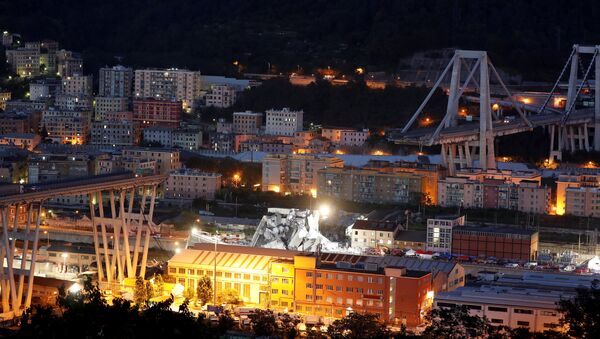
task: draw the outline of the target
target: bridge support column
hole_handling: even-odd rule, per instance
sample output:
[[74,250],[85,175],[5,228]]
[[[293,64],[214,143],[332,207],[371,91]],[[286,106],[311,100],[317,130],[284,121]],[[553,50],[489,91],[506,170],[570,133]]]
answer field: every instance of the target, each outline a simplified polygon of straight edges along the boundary
[[[7,267],[2,266],[0,270],[0,280],[2,311],[4,318],[10,318],[21,315],[22,311],[31,305],[33,286],[33,278],[35,270],[35,261],[37,256],[42,203],[40,202],[37,207],[32,203],[8,205],[0,207],[0,212],[2,220],[2,234],[0,242],[0,260],[7,263]],[[18,251],[22,254],[19,265],[15,263],[15,255]],[[35,226],[31,227],[34,216],[36,218]],[[24,228],[20,229],[18,224],[24,224]],[[11,218],[13,222],[10,228]]]
[[[98,267],[98,276],[101,283],[107,284],[109,288],[117,287],[126,278],[134,278],[138,276],[144,277],[150,241],[154,226],[152,221],[157,185],[144,185],[139,187],[132,187],[127,195],[127,189],[98,191],[90,194],[90,214],[92,221],[95,248]],[[139,201],[139,212],[133,212],[136,189],[140,190],[142,195]],[[105,216],[104,203],[106,197],[109,203],[110,217]],[[131,232],[135,232],[135,243],[132,249],[129,239]],[[148,213],[146,208],[148,204],[148,195],[150,199]],[[126,206],[126,198],[130,200]]]
[[[595,96],[594,119],[593,126],[594,130],[593,135],[593,149],[596,151],[600,151],[600,58],[595,58]],[[596,45],[595,48],[600,51],[600,46]]]

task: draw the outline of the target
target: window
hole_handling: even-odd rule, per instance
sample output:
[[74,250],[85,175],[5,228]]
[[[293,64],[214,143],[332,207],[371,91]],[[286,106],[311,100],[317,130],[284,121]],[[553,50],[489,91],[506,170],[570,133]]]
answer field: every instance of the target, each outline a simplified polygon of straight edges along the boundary
[[545,316],[557,316],[557,312],[551,311],[540,311],[540,315]]
[[274,294],[278,294],[278,289],[272,289],[271,293]]
[[282,273],[289,273],[289,268],[283,267],[282,268]]
[[501,307],[497,307],[489,306],[488,309],[489,311],[500,312],[507,312],[507,308]]
[[503,324],[503,320],[501,319],[496,319],[492,318],[490,321],[492,322],[490,323],[499,324]]
[[306,288],[308,289],[312,289],[312,284],[310,283],[306,283]]
[[321,278],[322,277],[322,273],[321,272],[317,272],[316,274],[316,278]]
[[332,303],[333,301],[331,296],[327,296],[326,298],[326,302],[328,303]]
[[470,310],[481,310],[482,308],[481,306],[475,305],[471,305],[465,304],[464,306],[468,308]]
[[363,288],[356,288],[356,292],[359,293],[363,293],[364,289],[363,291]]
[[280,278],[275,277],[273,278],[272,279],[273,284],[274,283],[278,283],[279,279]]
[[178,273],[181,274],[185,274],[185,269],[183,268],[179,268]]
[[306,272],[306,275],[304,276],[308,277],[312,277],[313,275],[313,273],[311,272]]
[[438,301],[437,306],[441,308],[442,307],[452,308],[456,306],[457,305],[453,303],[449,303],[439,302]]
[[357,276],[357,281],[359,282],[363,282],[364,279],[363,276]]
[[351,287],[346,287],[346,292],[353,292],[353,288]]
[[176,268],[169,268],[169,273],[176,273]]
[[353,305],[353,299],[351,298],[347,298],[346,300],[346,304],[349,305]]
[[343,302],[343,298],[339,297],[336,298],[336,303],[338,304],[342,304]]
[[305,295],[305,299],[308,301],[312,301],[313,300],[312,295]]
[[282,289],[281,294],[287,296],[289,294],[288,290],[283,290]]
[[341,286],[336,286],[336,291],[338,292],[342,292],[343,291],[343,287]]
[[289,279],[285,278],[282,279],[282,284],[289,284]]
[[517,325],[520,326],[529,326],[529,322],[525,321],[517,321]]
[[333,286],[331,285],[326,285],[326,290],[331,291],[333,291]]
[[316,284],[315,287],[317,289],[323,289],[323,285],[321,284]]
[[348,281],[353,281],[353,276],[351,275],[346,276],[348,277]]
[[227,278],[231,278],[232,276],[233,275],[229,272],[225,272],[225,273],[224,277]]
[[318,301],[322,301],[323,297],[324,296],[316,295],[316,299],[314,300]]
[[514,309],[514,313],[523,314],[533,314],[533,310],[519,309]]
[[327,273],[326,276],[327,279],[333,279],[333,274],[331,273]]
[[337,274],[336,278],[338,279],[336,280],[344,280],[344,275],[342,274]]

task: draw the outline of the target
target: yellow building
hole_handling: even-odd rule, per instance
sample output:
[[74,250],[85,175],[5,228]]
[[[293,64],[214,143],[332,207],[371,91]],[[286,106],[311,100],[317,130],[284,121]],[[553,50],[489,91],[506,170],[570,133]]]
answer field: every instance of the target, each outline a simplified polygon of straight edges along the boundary
[[[195,289],[200,278],[206,275],[216,282],[216,293],[224,289],[233,289],[239,293],[239,298],[247,305],[268,305],[269,296],[272,291],[270,280],[272,263],[278,260],[293,260],[293,256],[296,252],[283,250],[224,245],[216,245],[207,243],[197,244],[192,248],[184,250],[172,257],[168,262],[168,272],[170,276],[174,276],[177,282],[186,288],[191,287]],[[284,273],[285,266],[275,265],[278,278],[293,276],[293,270]],[[276,300],[280,302],[279,295]]]
[[272,263],[270,273],[271,277],[270,305],[272,309],[285,312],[293,310],[294,302],[294,271],[295,273],[294,261],[285,259],[287,260],[278,260]]

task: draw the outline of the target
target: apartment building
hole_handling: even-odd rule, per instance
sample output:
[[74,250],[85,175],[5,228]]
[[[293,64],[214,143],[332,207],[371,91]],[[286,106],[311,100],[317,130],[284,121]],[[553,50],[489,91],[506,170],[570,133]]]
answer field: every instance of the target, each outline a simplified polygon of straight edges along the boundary
[[106,114],[112,112],[125,112],[130,111],[129,104],[129,98],[125,97],[113,97],[97,96],[94,100],[94,116],[95,120],[100,121],[107,119]]
[[208,173],[190,169],[182,169],[171,172],[165,186],[165,198],[169,199],[184,200],[192,200],[198,198],[213,200],[215,197],[215,193],[221,188],[222,176],[217,173]]
[[131,120],[111,120],[95,121],[91,123],[90,134],[90,144],[95,145],[104,145],[116,147],[121,146],[131,146],[135,144],[136,140],[133,123]]
[[71,96],[91,96],[93,87],[93,79],[92,75],[85,75],[87,76],[77,74],[77,75],[62,77],[61,82],[60,93],[64,95]]
[[80,95],[74,96],[71,95],[57,94],[54,103],[54,107],[60,110],[71,111],[75,111],[80,110],[93,112],[93,98],[89,96]]
[[12,93],[10,92],[0,92],[0,110],[5,110],[7,101],[11,100]]
[[[556,182],[556,214],[561,215],[568,213],[586,213],[589,211],[592,215],[594,208],[590,208],[595,205],[593,198],[594,190],[591,188],[600,188],[600,175],[595,171],[591,171],[586,174],[582,168],[580,173],[576,173],[559,175],[558,179]],[[567,197],[567,192],[570,188],[571,191],[569,203],[574,206],[568,206]]]
[[69,51],[63,49],[56,52],[57,76],[66,77],[71,77],[77,75],[81,75],[83,71],[83,60],[80,54],[75,52]]
[[87,141],[91,120],[91,111],[81,111],[59,110],[49,109],[42,112],[41,125],[45,127],[48,133],[48,138],[49,138],[56,142],[66,144],[83,144]]
[[312,155],[278,154],[269,154],[263,159],[262,166],[262,187],[263,191],[272,191],[284,193],[301,194],[309,194],[316,195],[318,183],[318,171],[324,168],[337,167],[342,167],[344,162],[340,159],[335,157],[320,157]]
[[34,77],[40,75],[40,51],[39,46],[27,46],[15,49],[7,49],[5,53],[7,62],[12,72],[17,74],[22,77]]
[[51,78],[39,80],[30,83],[29,86],[30,100],[48,100],[55,97],[60,88],[61,84],[57,79]]
[[43,182],[56,181],[60,179],[86,176],[91,174],[93,169],[88,155],[76,154],[48,154],[43,153],[32,155],[29,160],[28,175],[28,183],[33,184]]
[[139,164],[145,162],[154,163],[155,167],[155,174],[168,174],[175,170],[179,169],[181,167],[179,151],[167,149],[147,148],[127,148],[122,150],[122,156],[123,166],[125,170],[135,172],[135,170],[139,168]]
[[354,248],[364,250],[371,248],[385,247],[390,248],[394,247],[395,234],[400,230],[400,226],[399,222],[375,220],[356,220],[352,226],[351,235],[351,247]]
[[249,111],[243,112],[233,112],[233,132],[240,134],[258,134],[259,131],[263,123],[263,114]]
[[133,80],[133,69],[119,65],[112,67],[104,67],[99,69],[99,85],[98,96],[103,97],[124,97],[129,98],[132,96]]
[[183,111],[189,112],[198,105],[198,101],[201,96],[201,83],[200,72],[181,69],[142,69],[140,70],[135,70],[134,89],[134,95],[136,99],[151,98],[158,100],[174,101],[179,102]]
[[177,147],[182,149],[191,150],[199,149],[202,145],[202,131],[195,129],[176,129],[168,127],[157,126],[154,126],[143,129],[143,141],[158,143],[165,147]]
[[465,225],[465,216],[449,216],[447,217],[438,217],[427,220],[426,250],[441,253],[451,253],[452,247],[452,233],[454,227],[463,226]]
[[228,85],[222,84],[217,85],[212,85],[209,91],[204,95],[205,102],[205,106],[209,107],[226,108],[233,106],[236,100],[237,93],[235,87]]
[[588,187],[584,186],[582,187],[568,187],[565,191],[565,214],[588,217],[596,217],[600,216],[600,187]]
[[288,108],[284,108],[280,110],[271,109],[266,111],[266,122],[265,133],[271,135],[276,135],[293,136],[295,132],[302,131],[303,127],[303,116],[304,112],[302,110],[296,111],[291,110]]
[[423,184],[420,176],[409,172],[382,172],[375,170],[366,169],[340,168],[324,168],[318,172],[318,194],[323,197],[327,197],[357,202],[375,203],[382,204],[403,203],[420,202],[422,200]]
[[176,147],[187,150],[196,150],[201,148],[203,144],[203,133],[198,129],[187,128],[189,129],[177,129],[173,131],[172,136],[172,143],[174,147]]
[[142,128],[152,126],[179,127],[182,117],[182,107],[180,101],[172,101],[149,99],[137,99],[133,101],[133,118]]
[[40,143],[41,139],[40,135],[29,133],[9,133],[5,134],[0,134],[0,145],[10,145],[25,149],[32,151]]
[[463,177],[447,177],[438,181],[438,204],[445,207],[456,206],[461,206],[467,208],[476,208],[509,209],[529,213],[549,213],[551,210],[551,189],[546,186],[542,186],[535,180],[519,180],[518,183],[510,182],[500,179],[484,178],[480,181],[474,180],[469,177],[461,176]]
[[356,147],[360,147],[364,145],[370,134],[368,129],[359,131],[355,130],[345,130],[341,131],[339,145],[344,146]]

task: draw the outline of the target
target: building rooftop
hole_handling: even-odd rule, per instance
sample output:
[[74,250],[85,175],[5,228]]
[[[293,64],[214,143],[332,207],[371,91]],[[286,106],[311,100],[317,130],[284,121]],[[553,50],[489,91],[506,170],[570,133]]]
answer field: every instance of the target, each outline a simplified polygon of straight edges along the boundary
[[556,302],[563,298],[572,296],[573,294],[556,291],[541,291],[534,289],[517,288],[500,286],[483,285],[478,287],[464,286],[450,292],[441,292],[437,294],[435,298],[436,302],[463,303],[467,303],[490,305],[503,305],[511,307],[516,306],[527,308],[536,307],[534,308],[556,309]]
[[400,223],[390,221],[374,220],[356,220],[352,228],[355,230],[370,230],[379,231],[394,232],[398,227]]
[[531,230],[518,228],[506,227],[481,226],[471,226],[468,225],[460,227],[455,228],[452,230],[461,233],[478,232],[500,234],[508,234],[527,235],[531,236],[539,232],[535,230]]
[[200,171],[195,169],[187,168],[183,168],[170,172],[171,175],[177,175],[194,176],[205,177],[203,176],[212,177],[220,177],[221,175],[220,173],[206,172]]
[[406,269],[430,272],[432,271],[450,273],[460,264],[455,263],[409,257],[387,256],[369,256],[365,258],[365,262],[376,263],[380,266],[397,266],[406,267]]
[[394,236],[394,240],[399,241],[418,242],[425,243],[426,241],[426,231],[424,230],[410,230],[406,231],[402,230],[397,232]]

